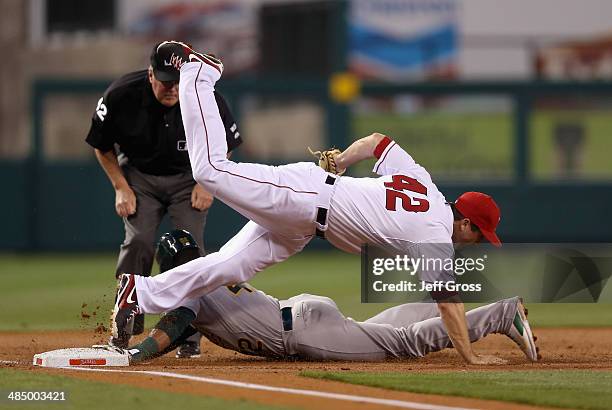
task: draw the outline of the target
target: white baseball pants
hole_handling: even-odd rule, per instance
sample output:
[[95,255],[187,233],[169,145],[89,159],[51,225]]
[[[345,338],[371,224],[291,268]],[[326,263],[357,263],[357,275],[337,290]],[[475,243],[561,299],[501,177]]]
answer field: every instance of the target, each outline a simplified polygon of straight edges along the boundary
[[153,277],[135,276],[139,305],[143,313],[159,313],[181,306],[183,301],[206,294],[223,285],[247,281],[258,272],[273,264],[280,262],[303,249],[313,236],[315,231],[316,207],[321,204],[321,197],[329,199],[333,187],[324,183],[327,173],[313,163],[299,163],[276,167],[259,164],[233,162],[227,158],[227,147],[225,131],[213,93],[219,74],[214,68],[202,63],[185,63],[181,69],[179,96],[187,143],[194,179],[214,196],[250,220],[237,235],[218,251]]

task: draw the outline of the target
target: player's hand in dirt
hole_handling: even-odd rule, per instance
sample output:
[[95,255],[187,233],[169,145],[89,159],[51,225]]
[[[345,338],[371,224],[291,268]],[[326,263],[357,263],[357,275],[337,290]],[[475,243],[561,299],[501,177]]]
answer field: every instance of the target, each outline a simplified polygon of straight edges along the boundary
[[116,189],[116,193],[115,204],[116,213],[121,217],[126,217],[132,215],[136,212],[136,197],[132,189],[128,186]]
[[475,356],[471,359],[470,364],[477,365],[501,365],[506,364],[509,362],[505,359],[501,358],[491,355],[473,355]]
[[193,208],[202,211],[209,209],[213,202],[214,197],[198,184],[195,185],[192,191],[191,198],[191,204]]

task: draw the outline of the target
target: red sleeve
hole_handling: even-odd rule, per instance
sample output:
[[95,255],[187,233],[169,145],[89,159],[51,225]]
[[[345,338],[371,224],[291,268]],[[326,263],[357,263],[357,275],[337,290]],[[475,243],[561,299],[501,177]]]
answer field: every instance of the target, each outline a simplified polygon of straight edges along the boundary
[[378,159],[380,159],[380,157],[386,148],[392,141],[389,137],[385,136],[378,144],[375,149],[374,152],[374,156]]

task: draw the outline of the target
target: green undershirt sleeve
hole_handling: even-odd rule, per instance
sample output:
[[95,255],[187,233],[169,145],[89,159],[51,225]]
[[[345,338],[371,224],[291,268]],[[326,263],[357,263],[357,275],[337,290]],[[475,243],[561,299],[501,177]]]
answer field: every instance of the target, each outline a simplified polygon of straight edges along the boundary
[[129,348],[131,357],[130,362],[136,363],[151,359],[162,355],[172,350],[181,344],[187,338],[197,332],[190,324],[196,317],[195,313],[186,307],[180,307],[165,314],[154,327],[155,328],[167,334],[170,340],[170,344],[167,348],[160,351],[158,344],[152,337],[148,336],[140,343]]

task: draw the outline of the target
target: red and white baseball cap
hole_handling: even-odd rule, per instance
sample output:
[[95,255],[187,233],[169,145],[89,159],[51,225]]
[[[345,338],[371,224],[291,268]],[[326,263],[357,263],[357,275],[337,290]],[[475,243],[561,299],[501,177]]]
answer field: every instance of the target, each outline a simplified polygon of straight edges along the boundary
[[498,206],[491,196],[480,192],[464,192],[455,202],[455,207],[464,217],[469,218],[471,222],[479,228],[485,238],[495,246],[501,247],[501,242],[495,231],[500,221],[500,210]]

